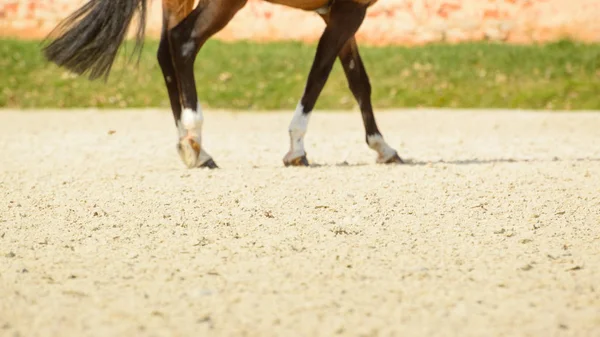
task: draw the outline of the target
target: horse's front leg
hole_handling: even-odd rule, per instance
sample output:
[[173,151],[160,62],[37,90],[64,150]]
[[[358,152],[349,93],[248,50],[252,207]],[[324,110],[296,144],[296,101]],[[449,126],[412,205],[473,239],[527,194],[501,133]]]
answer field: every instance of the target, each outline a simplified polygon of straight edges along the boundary
[[[197,96],[194,72],[194,63],[199,50],[210,37],[225,27],[239,9],[245,5],[246,0],[210,0],[201,2],[179,22],[168,16],[165,21],[168,27],[166,34],[174,77],[165,74],[165,79],[171,100],[172,105],[179,138],[177,148],[182,160],[190,168],[199,167],[218,168],[212,157],[205,150],[202,145],[202,133],[203,115]],[[165,6],[178,6],[171,4],[177,1],[164,0]],[[178,106],[171,92],[178,91]],[[172,85],[168,80],[174,80],[177,85]],[[168,67],[163,67],[163,73],[166,68],[168,74]],[[172,7],[176,10],[180,7]]]

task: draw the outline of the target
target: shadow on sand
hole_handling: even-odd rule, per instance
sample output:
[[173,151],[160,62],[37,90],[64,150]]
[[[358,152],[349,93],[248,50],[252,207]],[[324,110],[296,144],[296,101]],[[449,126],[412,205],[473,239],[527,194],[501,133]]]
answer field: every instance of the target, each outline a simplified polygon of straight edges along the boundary
[[[446,161],[447,160],[427,161],[419,161],[411,159],[403,159],[405,164],[395,164],[400,167],[407,166],[457,165],[474,165],[497,164],[522,163],[539,163],[562,162],[600,162],[600,158],[567,158],[563,159],[556,157],[549,159],[545,159],[541,158],[537,159],[518,159],[510,158],[474,159],[469,159]],[[312,168],[327,167],[353,167],[370,166],[375,164],[362,162],[356,163],[349,163],[345,161],[344,162],[333,164],[328,164],[312,163],[308,166]]]

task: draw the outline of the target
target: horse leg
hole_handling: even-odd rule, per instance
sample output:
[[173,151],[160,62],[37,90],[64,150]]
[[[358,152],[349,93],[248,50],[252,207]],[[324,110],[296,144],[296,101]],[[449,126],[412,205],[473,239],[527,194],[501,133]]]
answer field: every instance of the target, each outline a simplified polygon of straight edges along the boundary
[[358,46],[355,38],[351,38],[346,43],[339,54],[339,58],[345,72],[349,86],[360,107],[366,133],[366,141],[369,147],[378,153],[377,162],[389,164],[394,163],[403,163],[397,152],[387,144],[378,128],[373,112],[371,100],[371,85],[365,68],[359,53]]
[[169,26],[169,21],[173,22],[177,16],[170,13],[166,7],[163,10],[164,15],[163,20],[163,24],[160,41],[157,54],[157,60],[162,71],[170,102],[171,107],[175,122],[177,127],[177,123],[180,119],[182,110],[178,85],[178,81],[172,59],[168,36]]
[[305,87],[304,93],[297,106],[295,113],[289,126],[290,144],[290,149],[283,159],[285,166],[308,166],[304,144],[304,138],[307,128],[310,114],[327,80],[338,55],[348,40],[352,38],[363,22],[367,9],[367,5],[350,2],[334,2],[327,17],[327,25],[319,41],[314,59]]
[[[162,71],[169,98],[172,111],[175,123],[178,130],[179,136],[181,138],[180,124],[182,108],[181,97],[181,93],[179,89],[179,79],[176,72],[170,45],[169,32],[172,29],[185,19],[193,11],[193,0],[174,1],[172,0],[163,0],[162,6],[163,8],[163,23],[161,35],[161,39],[159,45],[157,55],[158,62]],[[178,143],[178,149],[181,147]]]
[[203,114],[198,100],[193,66],[199,50],[210,37],[222,29],[245,4],[247,0],[210,0],[201,2],[180,22],[166,32],[169,44],[169,49],[178,90],[180,106],[178,115],[174,108],[174,114],[179,135],[178,151],[183,161],[189,168],[200,167],[217,168],[216,164],[202,146],[201,137],[201,131],[203,120]]

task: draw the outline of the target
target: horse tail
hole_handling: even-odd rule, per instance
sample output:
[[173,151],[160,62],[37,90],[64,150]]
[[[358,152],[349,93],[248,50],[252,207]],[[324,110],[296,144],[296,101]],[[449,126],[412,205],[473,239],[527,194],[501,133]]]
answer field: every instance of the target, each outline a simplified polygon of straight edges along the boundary
[[146,20],[147,0],[90,0],[59,24],[53,32],[58,31],[60,36],[43,48],[43,54],[50,61],[75,73],[82,75],[89,72],[89,79],[94,80],[102,76],[106,82],[120,46],[125,38],[133,18],[138,12],[139,16],[134,54],[137,50],[139,56],[143,45]]

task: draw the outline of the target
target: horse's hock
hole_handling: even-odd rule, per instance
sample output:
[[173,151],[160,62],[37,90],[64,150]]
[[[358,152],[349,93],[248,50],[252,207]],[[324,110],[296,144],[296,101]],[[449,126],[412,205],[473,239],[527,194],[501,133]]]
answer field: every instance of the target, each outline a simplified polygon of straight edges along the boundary
[[[454,42],[486,39],[522,43],[549,41],[567,37],[584,41],[600,41],[600,0],[577,0],[577,6],[570,0],[386,0],[379,2],[370,9],[369,14],[359,33],[359,40],[372,44],[416,44],[440,41]],[[249,0],[248,4],[229,25],[217,37],[224,40],[250,39],[259,41],[288,40],[314,41],[318,39],[324,25],[316,15],[256,0]],[[39,38],[45,36],[63,18],[87,0],[0,0],[0,37]],[[160,1],[153,1],[149,16],[148,34],[158,37],[161,19]]]

